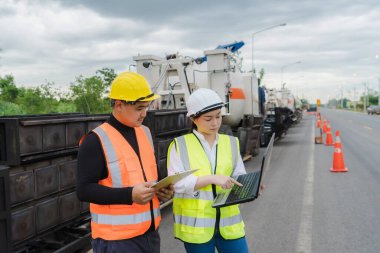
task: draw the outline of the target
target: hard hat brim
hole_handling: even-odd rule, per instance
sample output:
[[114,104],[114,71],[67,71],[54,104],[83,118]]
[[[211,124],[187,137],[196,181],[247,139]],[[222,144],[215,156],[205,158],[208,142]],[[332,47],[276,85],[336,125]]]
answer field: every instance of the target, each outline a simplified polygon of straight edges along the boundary
[[215,104],[202,109],[202,110],[195,113],[187,113],[187,117],[197,117],[201,116],[201,115],[209,112],[215,110],[219,109],[225,106],[227,103],[220,102],[222,103],[217,103]]
[[152,101],[157,99],[161,97],[159,94],[156,94],[151,97],[144,99],[138,101],[146,101],[144,102],[148,101]]
[[112,99],[119,100],[123,100],[129,102],[136,102],[140,101],[143,102],[152,101],[157,99],[161,97],[159,94],[155,94],[152,96],[147,98],[141,99],[136,100],[138,101],[131,101],[126,98],[120,97],[118,97],[112,96],[112,98],[109,94],[109,98]]

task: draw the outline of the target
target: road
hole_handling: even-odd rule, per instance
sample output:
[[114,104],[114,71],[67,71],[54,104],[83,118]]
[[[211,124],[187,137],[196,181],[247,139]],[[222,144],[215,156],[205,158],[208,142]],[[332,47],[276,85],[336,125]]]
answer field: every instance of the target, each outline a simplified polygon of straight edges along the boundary
[[[320,252],[356,252],[380,253],[380,117],[350,112],[325,109],[320,113],[330,121],[332,130],[340,130],[345,163],[349,171],[345,173],[332,173],[328,170],[332,167],[333,147],[314,144],[314,137],[316,121],[313,116],[306,115],[298,125],[293,126],[283,138],[275,142],[270,169],[267,173],[264,180],[266,189],[261,197],[253,202],[242,204],[241,209],[246,226],[246,235],[250,250],[255,253]],[[171,207],[169,206],[162,210],[163,221],[160,227],[161,241],[161,253],[178,253],[185,252],[181,242],[173,238],[173,225]],[[259,156],[246,163],[247,171],[257,169],[263,149]]]

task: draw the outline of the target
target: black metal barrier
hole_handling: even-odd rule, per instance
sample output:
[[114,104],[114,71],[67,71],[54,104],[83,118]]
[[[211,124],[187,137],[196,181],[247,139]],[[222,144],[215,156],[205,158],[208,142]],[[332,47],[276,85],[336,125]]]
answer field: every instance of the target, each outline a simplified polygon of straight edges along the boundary
[[[79,141],[83,135],[90,131],[108,119],[110,115],[58,114],[36,115],[5,117],[0,117],[0,165],[0,189],[0,246],[1,252],[15,252],[19,253],[34,252],[79,252],[90,248],[89,204],[78,201],[75,191],[76,179],[76,159]],[[186,110],[171,110],[149,111],[143,124],[149,128],[152,134],[157,162],[159,178],[167,176],[166,160],[168,147],[173,138],[189,131],[191,125],[186,116]]]
[[80,249],[89,248],[89,240],[90,230],[88,226],[89,216],[89,205],[78,200],[75,193],[76,177],[76,158],[80,138],[88,132],[108,119],[109,115],[88,115],[76,113],[58,114],[0,117],[0,163],[8,166],[1,166],[2,170],[0,183],[1,191],[1,207],[0,244],[1,252],[74,252]]
[[11,225],[10,207],[9,190],[9,167],[5,166],[0,166],[0,249],[5,252],[11,252],[11,228],[10,223]]
[[65,155],[76,154],[80,138],[86,133],[108,119],[109,115],[97,115],[89,116],[82,114],[53,114],[51,115],[40,115],[4,117],[0,117],[0,164],[11,165],[18,165],[32,162],[40,160],[44,160],[55,157],[60,157]]

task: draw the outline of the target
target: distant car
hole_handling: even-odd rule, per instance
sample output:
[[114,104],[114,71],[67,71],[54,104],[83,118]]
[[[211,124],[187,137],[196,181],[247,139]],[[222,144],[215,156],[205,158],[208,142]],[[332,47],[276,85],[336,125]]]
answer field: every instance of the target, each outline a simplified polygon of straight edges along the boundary
[[372,115],[375,114],[380,114],[380,106],[372,105],[367,108],[367,112],[370,116],[371,113]]
[[307,109],[308,114],[311,115],[316,115],[317,111],[317,105],[315,104],[310,104]]
[[310,104],[308,107],[307,112],[316,112],[317,110],[317,105],[315,104]]

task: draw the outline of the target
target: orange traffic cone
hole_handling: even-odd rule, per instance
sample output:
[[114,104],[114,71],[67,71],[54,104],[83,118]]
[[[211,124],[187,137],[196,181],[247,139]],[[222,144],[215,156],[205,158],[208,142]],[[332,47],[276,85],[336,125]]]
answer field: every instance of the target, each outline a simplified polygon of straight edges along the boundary
[[326,146],[330,146],[334,145],[333,140],[332,134],[331,131],[330,124],[328,124],[327,129],[327,131],[325,143]]
[[328,120],[324,119],[323,124],[323,130],[322,128],[324,134],[325,133],[327,132],[327,121]]
[[322,124],[321,126],[321,120],[318,116],[317,123],[317,128],[321,128]]
[[340,133],[338,130],[336,133],[336,141],[334,146],[333,165],[330,169],[331,172],[347,172],[348,170],[346,166],[345,166],[342,149],[342,145],[340,139]]

